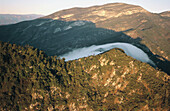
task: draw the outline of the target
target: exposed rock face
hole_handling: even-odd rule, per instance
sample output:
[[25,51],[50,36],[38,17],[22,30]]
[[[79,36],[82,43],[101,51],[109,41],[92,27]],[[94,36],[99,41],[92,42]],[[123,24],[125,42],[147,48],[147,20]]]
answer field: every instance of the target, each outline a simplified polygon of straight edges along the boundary
[[170,17],[170,11],[168,11],[160,13],[161,16],[166,17]]

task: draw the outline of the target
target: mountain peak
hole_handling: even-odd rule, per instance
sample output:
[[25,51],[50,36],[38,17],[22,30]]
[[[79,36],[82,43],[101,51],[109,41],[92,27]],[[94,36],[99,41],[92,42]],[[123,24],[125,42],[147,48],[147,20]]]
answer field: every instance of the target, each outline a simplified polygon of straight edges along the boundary
[[94,6],[86,8],[75,8],[64,10],[57,12],[43,18],[50,18],[55,20],[57,19],[68,20],[66,21],[75,20],[87,20],[87,19],[95,23],[99,21],[103,21],[112,18],[117,18],[123,16],[130,15],[138,13],[144,13],[149,12],[139,6],[126,4],[124,3],[109,3],[111,4],[107,4],[100,6]]

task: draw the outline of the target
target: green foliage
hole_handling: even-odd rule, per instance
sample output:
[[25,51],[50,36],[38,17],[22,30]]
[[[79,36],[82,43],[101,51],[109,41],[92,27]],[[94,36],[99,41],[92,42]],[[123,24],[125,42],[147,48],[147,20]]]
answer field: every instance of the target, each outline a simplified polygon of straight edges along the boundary
[[[168,76],[164,73],[154,69],[150,66],[146,64],[133,59],[125,54],[119,49],[114,49],[103,54],[66,62],[64,59],[60,59],[55,56],[49,57],[44,52],[29,46],[22,47],[17,45],[8,43],[0,42],[0,103],[0,110],[45,110],[51,107],[57,110],[73,110],[74,108],[82,110],[128,110],[137,110],[142,108],[147,105],[150,109],[159,108],[168,109],[168,89],[169,91],[168,83],[169,83],[165,77]],[[138,80],[140,75],[142,80]]]

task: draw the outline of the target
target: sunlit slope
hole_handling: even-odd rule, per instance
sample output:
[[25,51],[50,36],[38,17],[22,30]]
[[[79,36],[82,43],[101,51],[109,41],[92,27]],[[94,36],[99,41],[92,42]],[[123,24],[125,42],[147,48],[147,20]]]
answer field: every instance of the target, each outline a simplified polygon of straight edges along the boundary
[[24,47],[13,44],[5,43],[0,42],[0,101],[0,109],[3,110],[68,110],[90,110],[94,111],[99,110],[163,110],[168,111],[169,83],[168,79],[169,77],[166,73],[159,71],[155,69],[149,65],[136,60],[126,55],[122,50],[118,49],[114,49],[100,55],[84,58],[77,60],[66,62],[64,60],[56,59],[56,56],[48,57],[44,52],[29,46]]

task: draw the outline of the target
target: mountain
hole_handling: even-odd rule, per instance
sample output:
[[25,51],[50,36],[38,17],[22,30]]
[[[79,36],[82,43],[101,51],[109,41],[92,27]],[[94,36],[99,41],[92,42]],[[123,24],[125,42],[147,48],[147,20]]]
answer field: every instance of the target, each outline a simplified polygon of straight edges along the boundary
[[[111,4],[107,4],[100,6],[96,6],[85,8],[74,8],[60,11],[52,14],[42,18],[49,18],[55,20],[73,21],[79,20],[83,20],[90,21],[96,24],[96,27],[101,28],[117,31],[115,32],[122,32],[127,35],[133,38],[138,38],[142,39],[141,43],[145,44],[152,52],[161,56],[169,60],[170,50],[169,52],[170,44],[169,46],[170,34],[170,18],[166,16],[166,17],[161,15],[168,15],[163,13],[159,14],[151,13],[139,6],[126,4],[122,3],[115,3]],[[166,12],[164,13],[168,13],[170,12]]]
[[5,25],[17,23],[22,21],[31,20],[38,18],[43,16],[44,15],[30,14],[25,15],[13,14],[0,14],[0,25]]
[[161,110],[168,111],[169,107],[169,76],[165,73],[154,68],[147,64],[134,59],[131,57],[126,55],[123,50],[119,49],[113,49],[100,55],[87,57],[72,61],[65,62],[65,59],[60,59],[55,56],[48,56],[42,51],[35,48],[31,46],[19,46],[15,44],[0,42],[0,104],[0,110],[15,110],[13,111],[22,110],[47,110],[51,111],[56,110],[85,110],[89,111],[108,110]]
[[121,3],[117,3],[113,4],[108,4],[100,6],[96,6],[85,8],[74,8],[60,11],[52,14],[48,16],[37,19],[4,26],[0,26],[0,40],[6,42],[14,43],[24,45],[28,44],[46,52],[50,57],[55,55],[60,56],[67,53],[72,51],[78,48],[89,47],[93,45],[101,45],[105,44],[118,42],[129,43],[143,50],[156,65],[160,69],[165,72],[169,74],[170,73],[169,50],[170,46],[169,43],[169,38],[170,18],[166,16],[166,17],[160,14],[151,13],[139,6],[132,5]]

